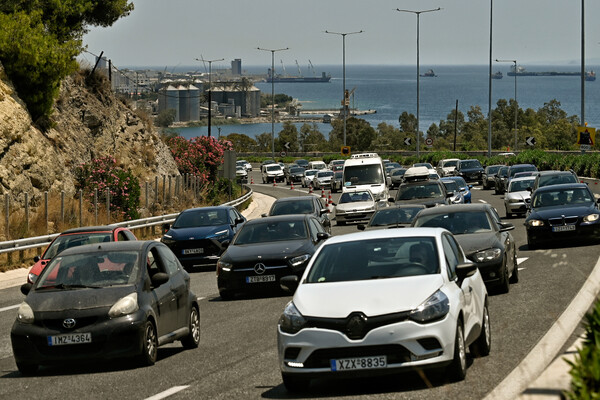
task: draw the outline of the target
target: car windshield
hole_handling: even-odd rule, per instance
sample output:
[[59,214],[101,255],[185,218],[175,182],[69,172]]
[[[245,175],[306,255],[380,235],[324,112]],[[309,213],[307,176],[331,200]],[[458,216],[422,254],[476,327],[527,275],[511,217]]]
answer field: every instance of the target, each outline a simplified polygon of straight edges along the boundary
[[406,224],[412,222],[416,214],[422,209],[421,207],[407,208],[397,208],[389,207],[384,209],[383,209],[376,212],[370,222],[370,226],[384,226],[393,225],[401,223]]
[[344,182],[354,185],[381,184],[385,182],[385,180],[382,169],[380,164],[370,164],[366,165],[345,166],[344,171]]
[[62,251],[68,248],[79,246],[87,244],[92,244],[111,241],[112,232],[86,232],[88,233],[68,234],[60,235],[54,240],[43,255],[43,259],[50,259],[52,258]]
[[508,174],[508,167],[501,167],[498,171],[497,175],[506,177]]
[[243,245],[281,241],[292,240],[302,240],[308,237],[306,228],[303,220],[299,221],[274,221],[262,222],[251,224],[247,224],[239,231],[237,236],[234,241],[233,245]]
[[35,290],[54,289],[69,289],[87,287],[105,287],[117,285],[131,284],[135,282],[139,272],[138,253],[125,251],[100,251],[91,253],[79,253],[56,257],[45,268],[35,284]]
[[337,171],[334,173],[334,177],[336,180],[340,180],[342,178],[343,174],[343,172],[341,171]]
[[452,180],[445,180],[443,181],[442,181],[446,188],[448,192],[459,192],[460,190],[459,186],[458,186],[457,182],[456,182]]
[[532,187],[533,183],[533,179],[529,180],[525,180],[511,181],[510,186],[509,184],[508,192],[516,192],[527,191],[528,188]]
[[274,216],[275,215],[304,214],[308,214],[313,212],[313,200],[309,198],[307,200],[279,201],[274,203],[270,212],[270,215]]
[[555,175],[540,175],[538,179],[538,187],[541,187],[551,185],[567,183],[577,183],[576,177],[572,174],[559,174]]
[[429,163],[417,163],[413,164],[413,167],[425,167],[429,169],[433,169],[432,165]]
[[305,176],[308,177],[313,176],[319,171],[313,170],[308,170],[305,172]]
[[438,197],[443,196],[442,190],[440,186],[436,183],[431,183],[425,182],[425,183],[416,185],[412,185],[401,187],[398,193],[398,200],[406,200],[426,198],[434,198]]
[[508,172],[510,178],[514,177],[515,174],[519,172],[532,171],[537,171],[537,169],[536,167],[531,165],[532,166],[527,166],[511,167]]
[[456,167],[458,163],[459,160],[450,160],[443,162],[442,168],[452,167]]
[[477,160],[467,160],[465,161],[461,161],[460,166],[461,169],[465,169],[482,168],[482,167],[479,161]]
[[304,173],[304,168],[300,167],[294,167],[290,168],[290,173]]
[[433,237],[392,237],[388,238],[345,242],[325,245],[316,257],[307,277],[306,283],[320,283],[377,279],[404,277],[439,273],[439,262],[437,248]]
[[492,175],[497,173],[501,167],[499,166],[491,166],[487,167],[487,173],[488,175]]
[[559,189],[551,191],[545,191],[541,193],[536,192],[532,201],[532,207],[534,208],[558,206],[573,204],[577,204],[592,203],[594,200],[590,192],[584,188],[579,188],[575,189]]
[[322,177],[330,177],[334,175],[334,172],[332,171],[324,171],[322,172],[318,172],[317,177],[321,178]]
[[283,170],[282,169],[280,165],[271,165],[266,167],[266,170],[270,172],[279,171]]
[[341,197],[339,202],[340,204],[347,203],[366,201],[372,201],[373,199],[370,192],[366,191],[359,191],[355,192],[349,192],[343,193]]
[[467,186],[467,184],[465,180],[461,177],[452,177],[452,181],[453,180],[457,183],[460,188],[466,188]]
[[458,212],[428,214],[417,217],[414,222],[414,227],[441,227],[446,229],[456,235],[486,232],[492,231],[492,228],[489,219],[485,211],[457,211]]
[[391,171],[391,176],[403,176],[405,174],[406,170],[407,169],[395,169]]
[[199,209],[201,210],[187,211],[179,215],[173,224],[173,228],[185,228],[210,226],[224,225],[228,223],[227,211],[224,209],[219,209],[205,210]]

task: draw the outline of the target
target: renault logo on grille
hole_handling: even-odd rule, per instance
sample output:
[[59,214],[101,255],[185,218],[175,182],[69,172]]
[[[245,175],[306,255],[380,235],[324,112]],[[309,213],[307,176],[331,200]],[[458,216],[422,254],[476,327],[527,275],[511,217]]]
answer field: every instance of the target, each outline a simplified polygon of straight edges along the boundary
[[254,266],[254,270],[256,274],[261,275],[266,271],[266,266],[262,263],[258,263]]
[[72,318],[68,318],[63,321],[63,327],[70,329],[74,328],[76,324],[76,320]]
[[346,326],[345,332],[347,336],[351,339],[359,339],[363,338],[366,332],[367,317],[361,313],[353,314],[348,320]]

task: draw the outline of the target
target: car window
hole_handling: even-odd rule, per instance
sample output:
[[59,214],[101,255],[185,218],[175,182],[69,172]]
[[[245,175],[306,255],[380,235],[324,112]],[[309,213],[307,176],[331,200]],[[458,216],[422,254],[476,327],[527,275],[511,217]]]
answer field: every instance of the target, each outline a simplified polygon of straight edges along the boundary
[[117,239],[118,241],[137,240],[133,233],[127,230],[120,230],[117,235]]
[[488,232],[492,230],[489,219],[485,211],[457,211],[459,212],[428,214],[417,216],[414,222],[414,226],[419,227],[441,227],[446,229],[455,235]]
[[225,209],[197,209],[199,210],[185,211],[178,216],[173,224],[173,228],[184,228],[208,226],[224,225],[228,223],[228,217]]
[[179,269],[179,265],[175,255],[173,253],[169,248],[161,246],[157,246],[156,249],[161,258],[164,262],[165,271],[171,276],[175,274]]
[[68,248],[79,246],[87,244],[92,244],[111,241],[112,232],[86,232],[88,233],[74,234],[66,234],[58,236],[51,244],[45,252],[43,256],[44,259],[48,259],[52,258],[64,250]]
[[336,243],[327,245],[318,253],[307,277],[307,283],[319,283],[375,279],[396,278],[439,273],[439,264],[437,247],[433,237],[390,237],[386,238]]
[[459,263],[459,259],[457,254],[456,249],[453,245],[449,240],[449,234],[442,234],[442,244],[444,251],[445,258],[447,263],[448,271],[447,270],[449,279],[453,279],[456,272],[456,268]]

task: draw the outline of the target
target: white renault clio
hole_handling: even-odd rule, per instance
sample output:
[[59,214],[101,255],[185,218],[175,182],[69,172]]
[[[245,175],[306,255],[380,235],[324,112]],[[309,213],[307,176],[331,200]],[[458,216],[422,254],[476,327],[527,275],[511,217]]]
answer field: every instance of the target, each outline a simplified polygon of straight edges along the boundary
[[333,237],[327,240],[314,255],[300,280],[295,276],[284,277],[281,281],[282,287],[295,292],[293,299],[285,308],[278,325],[278,348],[280,367],[284,384],[290,392],[307,389],[312,378],[331,376],[366,376],[399,372],[408,369],[423,369],[429,367],[444,367],[455,381],[465,379],[467,364],[467,347],[473,355],[484,356],[490,353],[491,338],[486,289],[477,267],[468,260],[450,232],[441,228],[407,228],[368,231]]

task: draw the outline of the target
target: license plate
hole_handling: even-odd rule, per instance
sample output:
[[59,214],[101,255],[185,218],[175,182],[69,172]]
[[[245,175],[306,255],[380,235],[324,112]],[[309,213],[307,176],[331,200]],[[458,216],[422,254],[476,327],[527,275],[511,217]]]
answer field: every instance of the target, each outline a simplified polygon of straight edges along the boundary
[[204,253],[204,249],[202,248],[193,248],[191,249],[184,249],[183,252],[184,255],[195,254],[200,254]]
[[49,346],[53,346],[66,345],[76,344],[91,343],[92,341],[91,333],[80,333],[76,334],[67,334],[51,336],[47,336],[48,344]]
[[246,283],[255,283],[270,282],[274,282],[276,279],[275,275],[264,275],[262,276],[250,276],[246,277]]
[[574,225],[563,225],[559,226],[556,226],[552,227],[552,231],[555,232],[559,232],[572,231],[576,230],[576,226]]
[[362,357],[342,359],[334,359],[330,360],[331,371],[335,371],[358,370],[368,369],[387,368],[387,356],[374,356],[372,357]]

